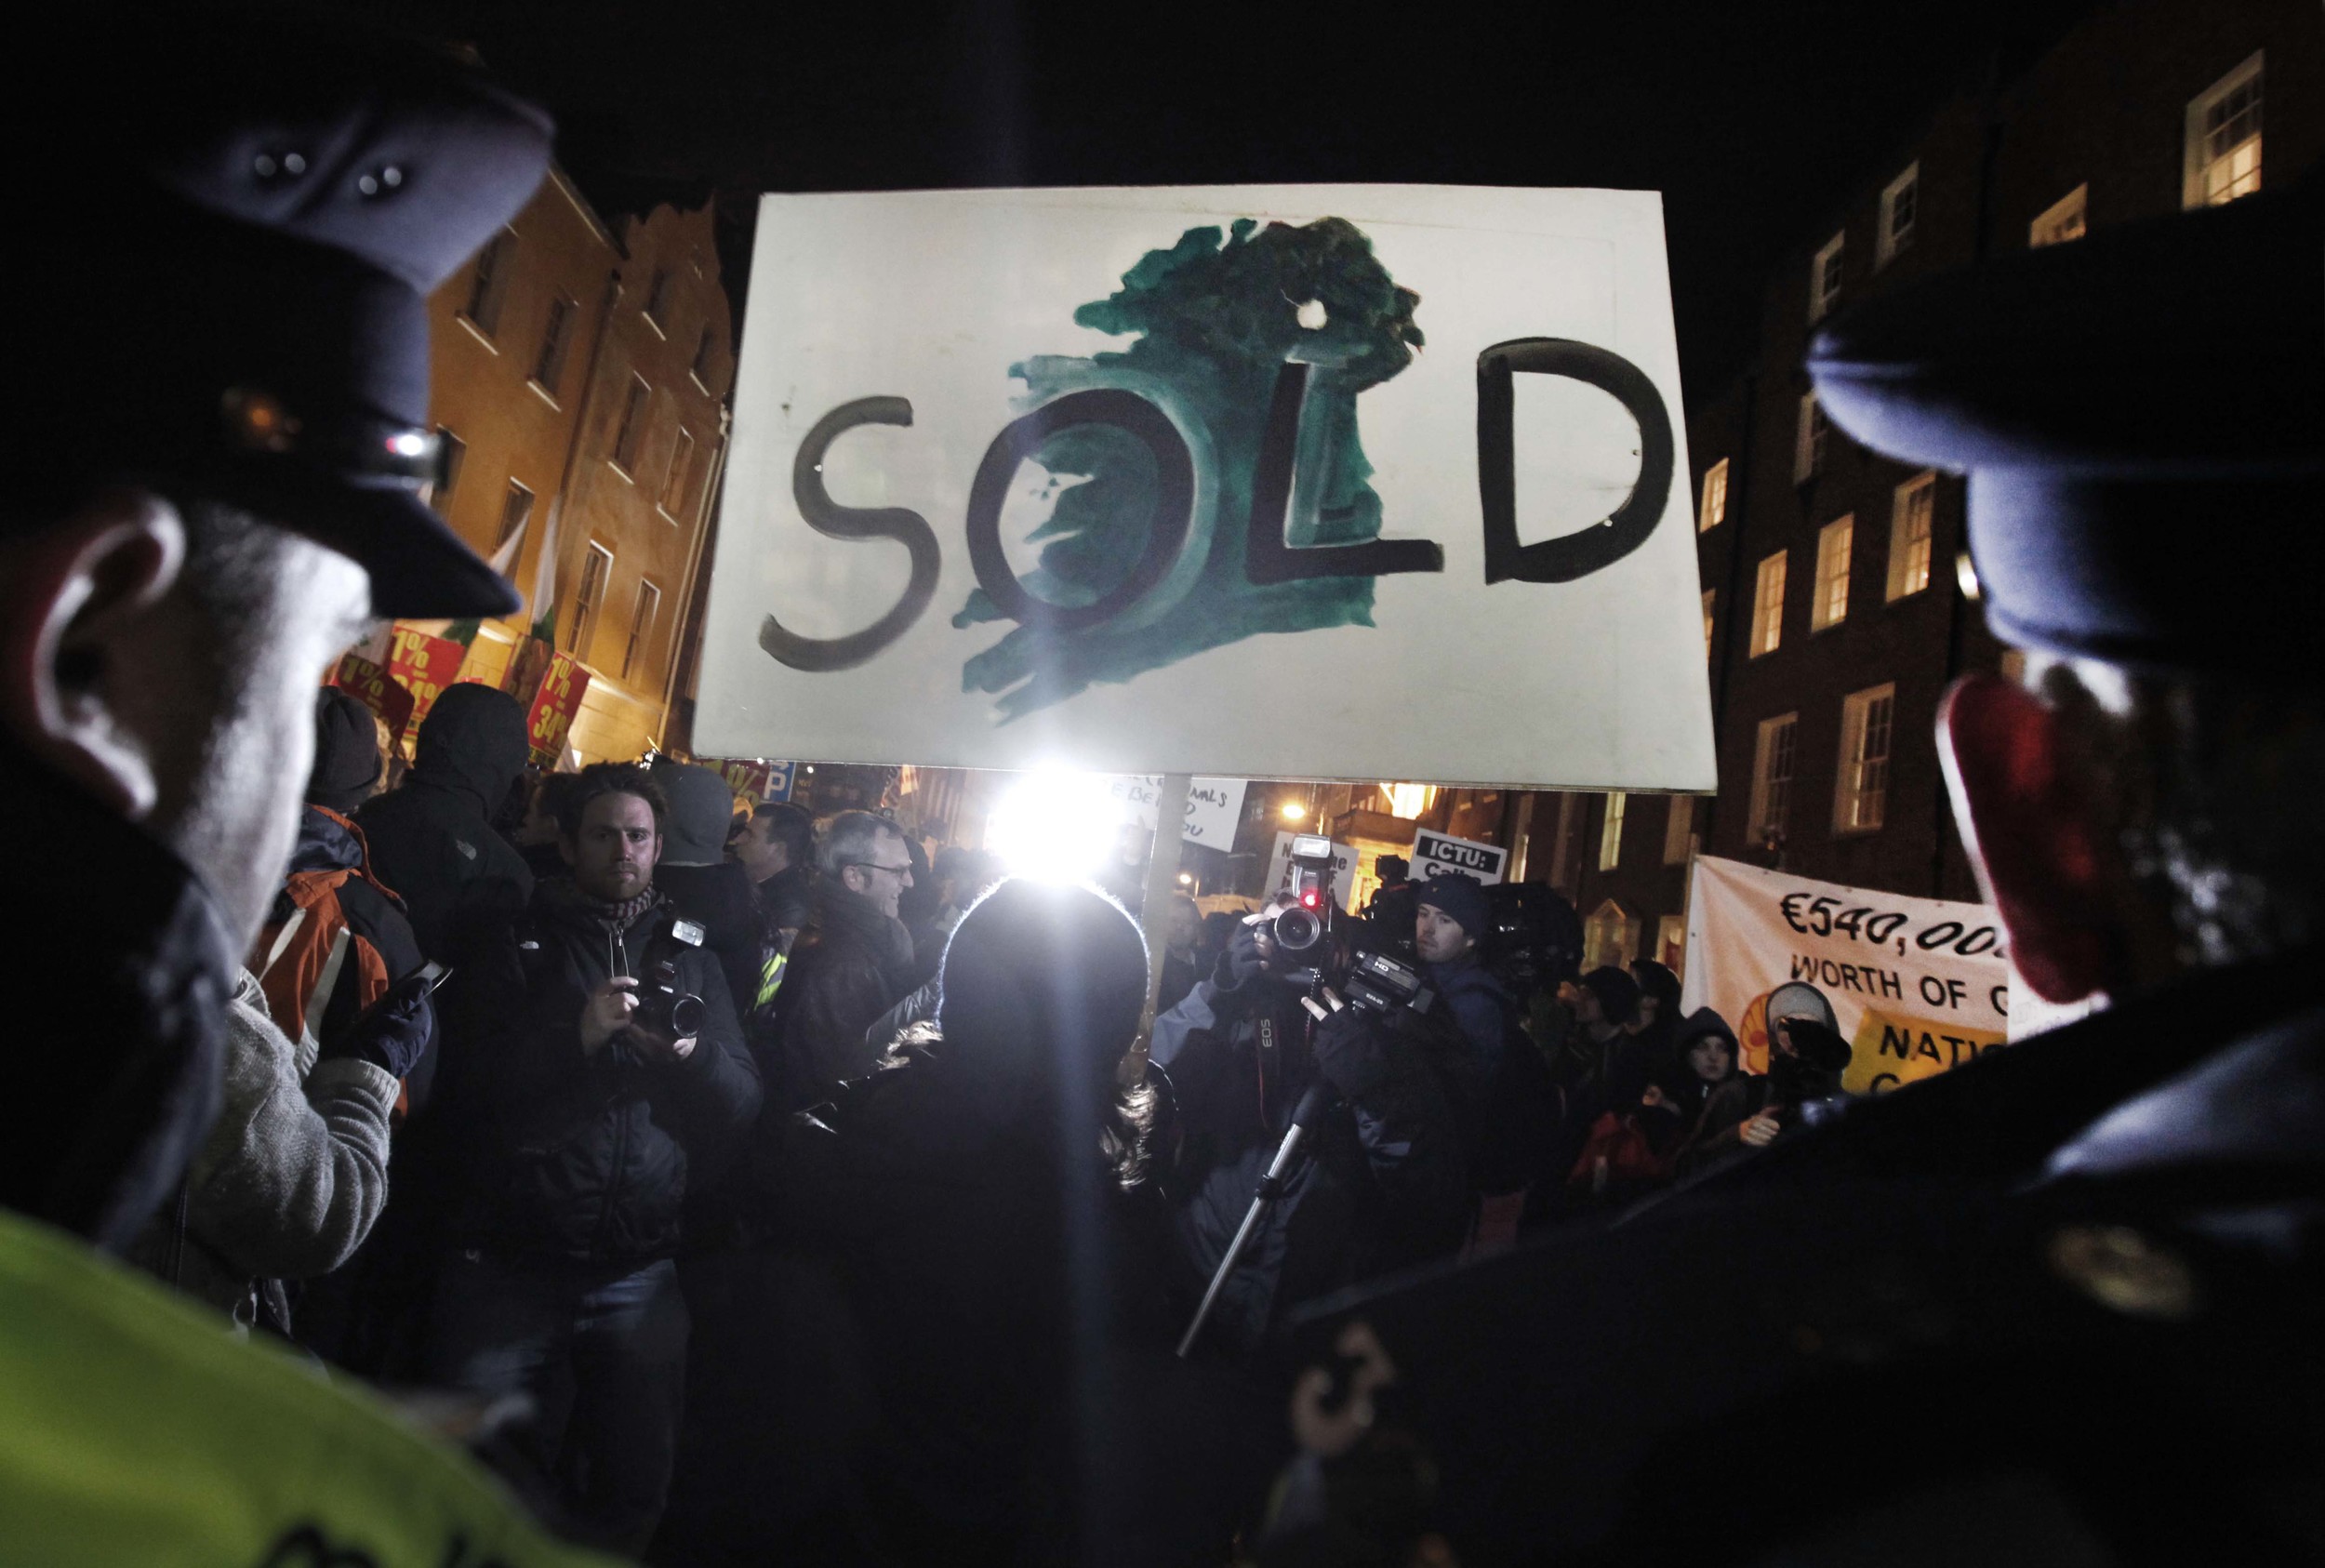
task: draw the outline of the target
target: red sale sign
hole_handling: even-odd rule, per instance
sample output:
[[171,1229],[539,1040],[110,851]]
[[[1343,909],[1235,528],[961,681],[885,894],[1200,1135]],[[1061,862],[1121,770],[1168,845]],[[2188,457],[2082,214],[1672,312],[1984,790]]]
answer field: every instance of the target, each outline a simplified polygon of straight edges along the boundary
[[566,737],[590,682],[590,674],[568,653],[555,653],[528,713],[528,735],[535,764],[553,768],[564,749]]
[[410,692],[392,677],[387,670],[358,654],[350,653],[342,658],[334,684],[353,696],[387,724],[391,745],[399,745],[414,717],[414,698]]
[[395,627],[387,671],[410,692],[412,702],[411,724],[423,723],[437,696],[457,679],[468,650],[461,643],[436,637],[399,624]]

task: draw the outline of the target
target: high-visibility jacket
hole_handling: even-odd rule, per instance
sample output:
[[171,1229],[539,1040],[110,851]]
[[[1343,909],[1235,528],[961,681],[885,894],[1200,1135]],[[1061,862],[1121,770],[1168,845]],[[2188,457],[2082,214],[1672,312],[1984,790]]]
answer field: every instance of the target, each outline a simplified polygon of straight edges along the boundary
[[0,1564],[304,1568],[580,1568],[604,1560],[551,1540],[485,1471],[455,1449],[425,1436],[359,1389],[334,1384],[284,1351],[232,1337],[221,1321],[62,1233],[0,1210]]

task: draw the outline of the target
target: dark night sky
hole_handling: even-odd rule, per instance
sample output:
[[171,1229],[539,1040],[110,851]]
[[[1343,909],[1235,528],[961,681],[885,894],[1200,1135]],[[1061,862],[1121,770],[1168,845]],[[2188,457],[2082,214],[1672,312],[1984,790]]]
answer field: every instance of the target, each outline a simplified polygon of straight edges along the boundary
[[[499,76],[547,102],[562,119],[561,157],[598,204],[616,210],[710,193],[988,185],[1375,180],[1653,188],[1665,192],[1682,359],[1692,398],[1740,365],[1750,348],[1761,277],[1782,246],[1892,155],[1947,89],[2003,60],[2006,71],[2061,31],[2089,0],[1798,0],[1789,4],[1415,5],[1376,7],[1194,3],[1143,7],[997,0],[942,6],[705,4],[698,0],[511,0],[484,8],[407,0],[394,7],[411,25],[474,44]],[[748,200],[733,201],[731,268],[748,243]]]

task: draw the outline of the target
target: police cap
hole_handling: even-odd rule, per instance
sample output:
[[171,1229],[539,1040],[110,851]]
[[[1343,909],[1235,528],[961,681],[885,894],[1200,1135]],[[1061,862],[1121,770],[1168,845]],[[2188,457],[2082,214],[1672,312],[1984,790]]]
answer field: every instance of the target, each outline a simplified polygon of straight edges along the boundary
[[1874,299],[1835,322],[1811,344],[1807,367],[1831,420],[1877,452],[1968,473],[1969,543],[1993,631],[2016,644],[2143,667],[2313,683],[2325,671],[2325,618],[2316,606],[2325,490],[2325,192],[2314,176],[2298,187],[2196,212],[2099,231],[2086,239],[2016,254]]
[[8,511],[9,527],[41,522],[40,505],[71,500],[95,483],[128,479],[235,505],[345,552],[369,571],[375,614],[435,618],[513,613],[520,597],[427,506],[423,496],[439,471],[440,439],[430,426],[427,296],[519,210],[544,176],[553,130],[543,113],[487,84],[469,63],[434,50],[288,10],[189,6],[158,12],[107,12],[104,44],[83,102],[51,117],[34,147],[28,201],[54,215],[59,258],[35,320],[26,323],[17,365],[37,390],[25,438],[46,485]]

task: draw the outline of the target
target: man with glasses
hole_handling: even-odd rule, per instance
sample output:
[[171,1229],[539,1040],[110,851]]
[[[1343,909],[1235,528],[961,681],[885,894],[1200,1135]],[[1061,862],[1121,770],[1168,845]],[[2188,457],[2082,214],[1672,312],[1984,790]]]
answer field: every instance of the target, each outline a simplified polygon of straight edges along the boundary
[[804,1110],[826,1096],[836,1083],[869,1072],[879,1050],[866,1042],[867,1030],[913,988],[913,943],[897,914],[898,899],[913,879],[904,835],[893,822],[867,812],[840,814],[825,827],[816,856],[819,877],[812,897],[810,921],[793,948],[786,981],[777,999],[772,1060],[764,1063],[771,1097],[785,1110]]

